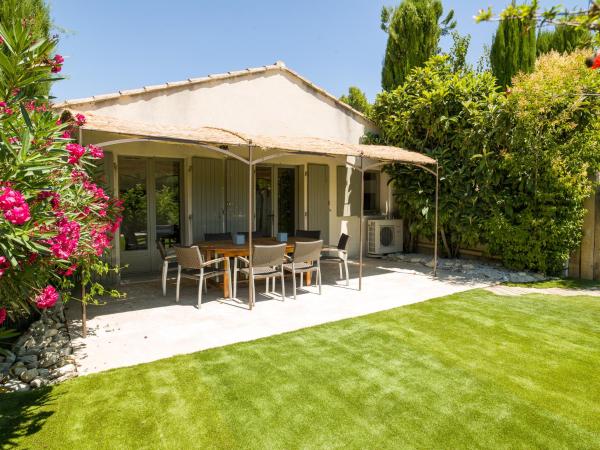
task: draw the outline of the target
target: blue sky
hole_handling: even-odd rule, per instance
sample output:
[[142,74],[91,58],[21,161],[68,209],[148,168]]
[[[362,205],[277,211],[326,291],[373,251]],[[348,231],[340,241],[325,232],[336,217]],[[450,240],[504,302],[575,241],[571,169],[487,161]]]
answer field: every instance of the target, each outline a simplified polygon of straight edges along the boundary
[[[395,5],[400,1],[362,0],[308,0],[300,1],[278,0],[194,0],[106,0],[100,1],[50,0],[53,19],[57,27],[64,29],[58,51],[65,56],[64,74],[68,78],[56,84],[52,93],[59,99],[76,98],[195,77],[270,64],[281,59],[290,67],[336,96],[341,96],[352,85],[360,86],[372,100],[380,90],[380,74],[387,34],[380,30],[380,10],[383,5]],[[472,40],[469,58],[474,64],[481,55],[484,44],[490,44],[496,23],[475,24],[472,18],[479,8],[490,6],[499,8],[509,1],[494,1],[444,0],[445,10],[454,9],[461,34],[471,34]],[[587,4],[587,0],[562,0],[562,4],[570,7]],[[541,5],[553,5],[560,1],[542,0]],[[442,48],[449,47],[448,39],[443,39]]]

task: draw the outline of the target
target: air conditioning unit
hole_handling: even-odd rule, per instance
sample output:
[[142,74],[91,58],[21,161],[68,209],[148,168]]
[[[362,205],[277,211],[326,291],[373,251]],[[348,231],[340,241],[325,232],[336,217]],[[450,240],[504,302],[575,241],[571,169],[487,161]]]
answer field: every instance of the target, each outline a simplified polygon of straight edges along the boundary
[[367,254],[373,256],[381,256],[392,253],[401,252],[403,249],[403,220],[379,219],[368,220],[367,226],[368,232],[368,247]]

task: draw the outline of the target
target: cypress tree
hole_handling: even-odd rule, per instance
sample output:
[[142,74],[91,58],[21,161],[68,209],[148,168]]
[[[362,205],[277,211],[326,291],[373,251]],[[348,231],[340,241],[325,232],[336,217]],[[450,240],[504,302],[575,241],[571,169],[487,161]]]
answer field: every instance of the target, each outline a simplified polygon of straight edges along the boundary
[[498,81],[501,86],[511,86],[512,78],[519,72],[531,73],[534,69],[536,56],[536,42],[535,27],[533,23],[518,19],[505,19],[500,22],[497,30],[494,36],[490,54],[490,61],[492,70]]
[[536,46],[536,52],[538,56],[554,51],[561,53],[570,53],[576,50],[591,47],[592,36],[589,30],[584,29],[580,29],[570,26],[558,25],[554,30],[546,31],[542,31],[538,34]]
[[422,66],[432,56],[437,53],[440,36],[454,28],[456,24],[453,20],[453,10],[440,22],[443,11],[441,0],[404,0],[397,8],[383,8],[381,16],[381,28],[388,33],[388,39],[382,71],[382,89],[389,91],[394,89],[403,83],[412,68]]

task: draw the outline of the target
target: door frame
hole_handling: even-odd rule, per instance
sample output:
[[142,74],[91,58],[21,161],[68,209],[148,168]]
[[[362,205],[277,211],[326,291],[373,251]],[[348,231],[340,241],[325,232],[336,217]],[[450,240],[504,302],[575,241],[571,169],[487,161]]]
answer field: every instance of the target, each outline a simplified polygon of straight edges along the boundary
[[162,260],[155,244],[156,236],[156,183],[155,160],[179,161],[179,225],[180,241],[183,242],[188,230],[185,218],[185,204],[187,196],[185,186],[185,158],[171,157],[151,157],[136,155],[122,154],[116,153],[114,157],[114,165],[115,169],[114,180],[115,192],[120,193],[120,164],[121,158],[133,159],[143,161],[145,166],[146,178],[147,216],[146,224],[147,234],[147,248],[142,250],[125,250],[120,243],[120,232],[115,238],[119,240],[118,251],[119,266],[127,265],[132,266],[142,264],[140,260],[148,260],[142,269],[129,271],[133,274],[158,272],[162,266]]

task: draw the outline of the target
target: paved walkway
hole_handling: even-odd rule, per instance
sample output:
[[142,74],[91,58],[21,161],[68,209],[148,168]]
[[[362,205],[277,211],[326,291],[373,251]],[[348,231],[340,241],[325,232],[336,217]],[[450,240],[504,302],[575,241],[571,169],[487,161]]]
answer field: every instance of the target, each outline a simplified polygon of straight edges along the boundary
[[[323,275],[323,294],[318,296],[315,286],[300,292],[296,301],[291,296],[291,282],[286,282],[288,298],[283,303],[278,295],[259,295],[256,307],[250,312],[246,307],[247,289],[240,289],[238,293],[239,301],[219,301],[220,289],[210,288],[201,309],[195,308],[197,287],[191,280],[182,284],[181,303],[175,303],[173,281],[169,284],[167,297],[161,296],[159,280],[126,286],[123,290],[129,295],[126,300],[110,300],[103,306],[88,306],[89,336],[85,339],[80,337],[80,305],[73,303],[67,312],[80,375],[152,361],[163,358],[260,338],[325,323],[390,309],[478,287],[489,286],[487,282],[440,271],[438,278],[433,279],[429,269],[417,264],[368,259],[365,266],[362,292],[357,290],[357,278],[352,278],[348,287],[337,281],[337,266],[327,265]],[[350,265],[351,276],[357,273],[357,265]],[[264,291],[264,282],[257,284],[257,290]]]
[[576,289],[554,288],[538,288],[522,287],[512,286],[496,285],[485,288],[486,290],[498,295],[511,296],[516,296],[534,294],[544,294],[562,296],[589,296],[600,297],[600,290],[594,289]]

